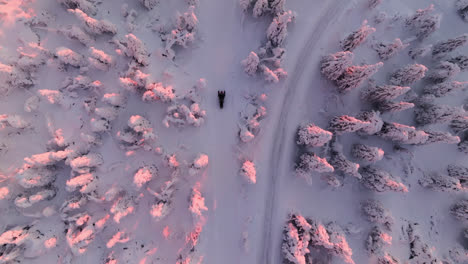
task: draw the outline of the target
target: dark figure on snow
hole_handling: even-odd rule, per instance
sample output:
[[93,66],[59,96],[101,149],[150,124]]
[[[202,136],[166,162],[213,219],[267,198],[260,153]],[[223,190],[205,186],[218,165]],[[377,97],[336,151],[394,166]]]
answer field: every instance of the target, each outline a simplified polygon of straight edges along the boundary
[[218,96],[220,108],[222,109],[224,105],[225,91],[218,91]]

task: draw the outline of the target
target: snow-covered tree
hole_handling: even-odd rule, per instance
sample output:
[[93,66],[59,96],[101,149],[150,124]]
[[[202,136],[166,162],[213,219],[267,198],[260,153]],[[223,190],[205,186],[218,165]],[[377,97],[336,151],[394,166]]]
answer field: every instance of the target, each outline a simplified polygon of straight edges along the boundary
[[311,226],[303,216],[295,214],[292,214],[289,219],[284,228],[283,234],[282,251],[285,259],[291,263],[298,264],[306,264],[306,255],[310,252],[308,248],[310,237]]
[[51,184],[55,180],[56,176],[56,172],[44,166],[32,167],[26,165],[19,169],[15,177],[19,185],[26,189],[37,187],[42,187]]
[[163,125],[170,128],[170,124],[179,125],[177,126],[192,125],[198,127],[204,123],[204,119],[206,115],[206,111],[201,109],[199,103],[191,103],[190,107],[184,104],[176,103],[168,107],[166,112],[166,116],[163,120]]
[[462,19],[468,22],[468,1],[466,0],[457,0],[456,5],[457,10]]
[[83,56],[82,55],[77,53],[70,49],[65,47],[60,47],[56,49],[55,57],[56,56],[63,64],[67,64],[76,67],[80,67],[85,65],[85,61]]
[[386,112],[395,113],[393,112],[398,112],[410,109],[414,107],[415,105],[414,103],[404,102],[398,102],[386,101],[378,104],[377,106],[380,111],[384,113]]
[[154,203],[150,210],[150,215],[157,221],[159,221],[169,214],[170,210],[171,210],[172,198],[175,191],[175,187],[177,182],[178,182],[178,178],[174,177],[170,181],[166,181],[160,192],[158,193],[148,188],[148,191],[156,197],[155,205]]
[[248,160],[245,160],[243,163],[239,173],[241,173],[239,174],[249,182],[247,183],[255,184],[256,182],[256,170],[255,165],[252,161]]
[[331,147],[329,163],[333,167],[335,171],[340,171],[345,174],[356,178],[361,179],[361,176],[358,171],[359,167],[360,167],[359,164],[351,162],[347,158],[343,153],[343,149],[342,145],[337,142],[333,140]]
[[409,87],[405,87],[394,85],[378,85],[376,86],[371,86],[367,89],[362,92],[362,98],[367,101],[373,103],[383,102],[392,100],[406,93],[412,89]]
[[66,183],[66,189],[68,192],[72,192],[78,189],[79,192],[85,194],[91,193],[97,189],[98,182],[98,178],[96,174],[94,173],[85,173],[81,174],[72,172],[72,176]]
[[352,66],[352,62],[354,58],[354,53],[347,51],[342,51],[336,53],[327,55],[322,58],[321,63],[321,71],[324,76],[330,80],[335,81],[344,73],[346,69]]
[[404,144],[412,144],[412,145],[425,143],[429,139],[429,135],[423,131],[418,130],[414,127],[401,124],[397,123],[392,123],[384,122],[382,129],[377,135],[384,139],[393,141],[397,143]]
[[268,12],[268,0],[256,0],[254,5],[252,13],[255,18],[257,18],[263,15]]
[[260,61],[259,57],[258,56],[255,52],[250,52],[247,58],[245,59],[241,62],[242,66],[244,66],[244,70],[247,74],[252,76],[257,72]]
[[463,153],[468,154],[468,139],[465,139],[461,141],[457,146],[458,150]]
[[337,86],[340,93],[347,93],[353,89],[357,88],[365,81],[373,75],[384,65],[380,62],[372,65],[365,65],[359,66],[355,65],[347,68],[344,72],[336,81]]
[[200,189],[200,183],[197,183],[192,189],[192,194],[191,192],[189,211],[195,216],[201,217],[202,215],[202,211],[207,211],[208,209],[205,204],[205,199],[202,195],[199,189]]
[[436,131],[428,130],[423,131],[429,136],[427,141],[423,144],[438,143],[452,144],[456,144],[460,143],[460,138],[451,134],[447,132]]
[[198,174],[204,169],[208,166],[209,162],[209,156],[203,153],[198,153],[196,157],[190,165],[189,172],[190,175],[194,175]]
[[[179,169],[180,165],[180,163],[177,158],[177,155],[175,154],[167,154],[165,155],[164,156],[164,160],[165,166],[169,167],[171,169],[175,170]],[[197,159],[195,163],[199,164],[203,164],[204,157],[202,157],[200,161],[200,159]],[[206,158],[206,162],[208,161]],[[206,157],[207,159],[207,156]],[[189,172],[190,174],[190,171]]]
[[84,31],[78,26],[74,25],[66,25],[68,26],[63,26],[58,28],[57,32],[61,34],[70,39],[75,40],[81,43],[86,46],[91,46],[94,42],[94,38]]
[[370,255],[371,254],[380,255],[382,252],[382,248],[386,245],[390,245],[392,242],[392,237],[388,234],[386,233],[377,226],[374,226],[370,232],[366,241],[365,245],[366,249]]
[[380,3],[381,5],[382,0],[369,0],[369,8],[372,9],[376,8]]
[[153,83],[147,84],[146,89],[142,97],[143,101],[155,101],[160,100],[163,102],[172,102],[176,99],[175,91],[172,86],[166,86],[165,88],[161,82],[156,82],[158,83]]
[[32,87],[35,83],[35,81],[31,75],[12,65],[8,65],[0,63],[0,76],[4,83],[0,85],[1,91],[7,93],[13,89],[19,88],[20,89],[26,89]]
[[81,23],[85,26],[85,30],[89,32],[91,34],[99,35],[104,34],[110,34],[115,35],[117,32],[117,27],[113,24],[110,22],[106,20],[98,20],[91,17],[86,14],[86,13],[79,9],[68,9],[68,12],[74,14]]
[[360,172],[362,176],[362,180],[361,181],[364,186],[369,189],[378,192],[392,191],[399,192],[408,192],[408,188],[404,184],[400,182],[396,179],[390,173],[375,167],[367,166],[361,169]]
[[379,256],[377,260],[377,264],[400,264],[400,261],[396,258],[386,252],[385,252],[383,256]]
[[101,154],[95,153],[88,153],[90,154],[83,155],[79,157],[75,158],[70,161],[70,167],[71,167],[73,171],[80,173],[88,173],[93,169],[103,164],[104,161]]
[[390,83],[394,85],[401,86],[405,86],[410,85],[423,78],[428,69],[423,65],[419,64],[410,64],[398,70],[393,73],[390,79]]
[[362,121],[365,122],[365,126],[359,130],[357,132],[362,135],[373,135],[377,133],[381,130],[383,125],[383,121],[380,116],[380,112],[371,110],[373,111],[364,111],[358,114],[357,118]]
[[114,61],[113,57],[105,53],[104,51],[91,47],[89,50],[91,55],[92,56],[88,58],[89,63],[99,70],[107,71],[113,66],[114,62]]
[[468,222],[468,200],[461,200],[457,202],[457,203],[453,205],[451,209],[451,213],[458,219],[465,222]]
[[384,151],[380,148],[362,144],[354,144],[351,151],[353,157],[361,161],[372,163],[374,163],[381,160],[382,159],[384,155]]
[[37,96],[34,95],[25,100],[24,107],[23,106],[24,111],[29,113],[33,112],[37,112],[37,111],[39,108],[39,104],[40,100],[38,96]]
[[368,200],[361,203],[361,209],[365,217],[368,221],[382,225],[388,229],[389,230],[391,230],[394,223],[394,220],[389,211],[384,208],[382,204],[378,201],[374,200]]
[[408,44],[403,44],[403,42],[398,38],[391,43],[387,43],[381,42],[374,45],[373,44],[373,48],[377,53],[381,60],[387,60],[389,59],[410,45]]
[[427,46],[418,47],[414,47],[409,49],[408,54],[413,60],[424,57],[430,53],[432,49],[432,45],[425,45]]
[[433,263],[438,264],[443,262],[438,259],[434,255],[434,251],[432,247],[424,242],[419,234],[416,233],[417,224],[413,223],[409,223],[407,230],[408,241],[410,248],[410,254],[409,259],[414,263]]
[[253,2],[252,0],[239,0],[239,4],[241,8],[244,12],[248,12],[247,11],[251,6]]
[[140,0],[138,1],[148,9],[150,10],[154,8],[158,3],[159,5],[159,0]]
[[261,120],[265,117],[267,113],[265,107],[254,102],[248,104],[241,114],[241,120],[243,122],[239,124],[240,131],[239,132],[239,136],[242,142],[248,142],[254,139],[256,134],[258,134],[260,130],[260,124]]
[[24,129],[30,126],[32,124],[29,122],[20,115],[13,114],[9,115],[5,114],[0,114],[0,130],[6,127],[11,127],[17,129]]
[[124,46],[125,44],[125,48],[124,50],[126,55],[135,59],[136,62],[145,66],[148,65],[148,56],[149,56],[146,48],[143,42],[134,35],[132,34],[128,34],[124,36],[126,40]]
[[157,167],[152,165],[147,165],[149,166],[144,166],[138,169],[134,175],[133,180],[133,182],[139,190],[143,185],[144,185],[150,181],[157,176],[158,171]]
[[454,107],[446,105],[428,104],[423,104],[418,107],[415,111],[415,119],[418,124],[423,125],[433,124],[440,123],[446,123],[452,121],[453,119],[463,115],[465,111],[459,107]]
[[325,158],[321,158],[315,154],[313,153],[305,153],[300,156],[300,160],[298,164],[296,164],[296,172],[299,176],[306,177],[306,179],[310,179],[310,174],[314,172],[321,173],[333,172],[335,170],[334,169],[328,162]]
[[431,70],[429,75],[428,76],[429,79],[436,83],[440,83],[452,78],[458,74],[459,72],[460,74],[460,69],[457,64],[455,64],[445,61],[443,61],[438,64]]
[[449,62],[453,63],[458,65],[461,70],[462,71],[466,71],[468,68],[468,56],[464,55],[461,55],[448,59]]
[[359,29],[355,31],[348,35],[345,39],[340,42],[340,45],[344,52],[345,51],[352,51],[360,45],[366,40],[368,36],[376,31],[376,29],[371,27],[367,24],[367,20],[364,20]]
[[121,219],[133,213],[135,209],[135,204],[133,200],[130,196],[126,195],[123,196],[118,198],[111,207],[110,212],[114,215],[113,219],[116,223],[120,223]]
[[[267,29],[267,38],[271,46],[271,47],[275,47],[282,46],[286,38],[287,34],[287,25],[294,21],[296,14],[291,11],[287,11],[277,15],[273,20],[270,25]],[[258,2],[263,1],[267,2],[267,0],[258,0]]]
[[337,134],[350,133],[355,132],[364,128],[372,124],[369,123],[371,122],[362,121],[356,118],[351,116],[344,115],[342,116],[336,116],[331,119],[329,125],[329,130]]
[[439,174],[433,173],[429,173],[431,174],[427,174],[418,181],[421,186],[437,191],[448,192],[459,191],[463,189],[460,182],[457,178]]
[[38,203],[42,201],[49,200],[55,197],[56,193],[57,192],[53,189],[43,189],[38,191],[32,192],[33,191],[19,194],[18,197],[15,198],[14,203],[17,207],[22,208],[29,208]]
[[304,145],[310,147],[320,147],[324,145],[331,140],[333,135],[332,133],[317,126],[311,123],[309,124],[304,124],[299,127],[297,134],[297,139],[296,143],[299,145]]
[[287,77],[287,72],[285,72],[282,68],[278,68],[274,70],[272,70],[267,66],[263,64],[259,66],[259,67],[263,74],[266,82],[278,83],[281,79]]
[[451,164],[447,166],[447,172],[449,176],[458,179],[461,185],[464,189],[468,187],[468,167],[467,167],[460,165],[455,164]]
[[436,84],[429,86],[424,87],[424,93],[433,95],[436,97],[442,97],[449,94],[468,88],[468,82],[448,81]]
[[89,15],[96,15],[97,11],[97,8],[94,1],[84,0],[58,0],[58,2],[62,4],[65,8],[70,9],[79,9]]
[[439,42],[434,45],[432,51],[432,56],[435,58],[439,58],[439,59],[458,48],[462,47],[468,43],[468,34],[464,34],[455,38],[442,41]]
[[452,120],[450,124],[451,129],[457,134],[466,131],[468,131],[468,115],[462,115],[458,116],[453,119]]
[[406,19],[405,23],[410,29],[416,33],[416,37],[422,40],[426,38],[434,32],[440,27],[441,15],[439,14],[431,14],[434,10],[434,5],[431,4],[430,6],[424,9],[419,9],[411,16]]

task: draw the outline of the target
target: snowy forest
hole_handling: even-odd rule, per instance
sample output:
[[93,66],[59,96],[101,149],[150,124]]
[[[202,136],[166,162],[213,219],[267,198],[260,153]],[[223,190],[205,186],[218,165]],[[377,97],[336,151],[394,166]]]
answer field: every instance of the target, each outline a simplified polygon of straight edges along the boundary
[[468,263],[468,0],[327,0],[241,0],[223,1],[189,0],[0,0],[0,229],[0,263],[207,264],[231,263],[282,264],[445,264]]

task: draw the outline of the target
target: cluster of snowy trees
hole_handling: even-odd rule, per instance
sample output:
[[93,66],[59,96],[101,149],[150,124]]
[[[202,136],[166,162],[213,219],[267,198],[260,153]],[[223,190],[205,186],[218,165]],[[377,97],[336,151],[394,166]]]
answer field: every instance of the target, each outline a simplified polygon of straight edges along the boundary
[[356,263],[352,259],[352,250],[346,240],[345,235],[340,226],[333,222],[331,222],[325,225],[319,221],[312,219],[307,219],[298,214],[291,214],[284,228],[283,235],[282,253],[285,259],[291,263],[300,264],[310,263],[312,260],[310,253],[309,247],[320,249],[323,249],[327,254],[341,258],[344,262],[352,264]]
[[290,10],[285,12],[284,6],[285,0],[258,0],[254,1],[248,0],[240,0],[241,8],[246,12],[250,12],[252,9],[252,13],[255,18],[268,14],[273,16],[273,19],[266,32],[267,38],[265,45],[261,47],[257,53],[252,51],[241,63],[246,73],[251,76],[261,73],[266,81],[276,83],[287,76],[287,72],[280,67],[286,51],[283,47],[288,33],[287,28],[289,23],[294,21],[296,14]]

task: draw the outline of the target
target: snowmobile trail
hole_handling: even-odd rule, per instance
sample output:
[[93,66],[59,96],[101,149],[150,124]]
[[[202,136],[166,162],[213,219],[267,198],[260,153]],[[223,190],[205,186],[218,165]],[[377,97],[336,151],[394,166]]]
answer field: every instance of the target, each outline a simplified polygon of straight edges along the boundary
[[280,116],[275,125],[275,133],[272,139],[277,143],[273,145],[269,164],[276,164],[270,170],[271,179],[270,180],[266,199],[262,240],[262,251],[258,263],[273,264],[275,259],[274,256],[276,251],[273,247],[272,234],[272,221],[275,212],[274,208],[277,190],[277,182],[279,175],[288,164],[289,151],[285,151],[285,144],[293,144],[287,140],[286,128],[297,124],[290,124],[288,117],[291,113],[290,109],[292,108],[295,95],[297,94],[299,83],[303,77],[306,66],[310,63],[310,58],[320,38],[324,33],[328,26],[342,14],[346,6],[339,5],[340,0],[329,1],[324,11],[318,20],[318,22],[313,28],[305,44],[302,48],[297,57],[297,61],[288,80],[283,86],[286,91],[281,104]]

